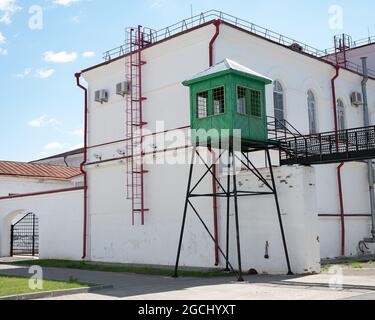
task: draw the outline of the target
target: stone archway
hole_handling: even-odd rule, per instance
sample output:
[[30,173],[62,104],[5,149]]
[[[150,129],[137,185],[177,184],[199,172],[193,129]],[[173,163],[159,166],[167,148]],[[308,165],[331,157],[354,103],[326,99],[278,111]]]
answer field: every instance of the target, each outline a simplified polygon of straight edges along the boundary
[[21,217],[27,213],[24,209],[20,209],[11,212],[7,214],[2,218],[0,218],[0,257],[9,257],[11,253],[11,226],[14,222],[17,217]]

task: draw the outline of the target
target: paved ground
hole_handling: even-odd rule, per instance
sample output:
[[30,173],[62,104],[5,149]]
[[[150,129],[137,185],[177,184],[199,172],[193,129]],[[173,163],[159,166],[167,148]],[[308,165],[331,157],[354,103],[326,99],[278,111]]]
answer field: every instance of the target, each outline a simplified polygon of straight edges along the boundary
[[[328,274],[305,276],[247,276],[245,283],[238,283],[232,278],[206,278],[202,279],[192,278],[181,278],[175,279],[168,277],[105,272],[64,269],[43,268],[45,279],[68,280],[72,277],[86,283],[109,285],[113,285],[113,289],[109,289],[94,293],[73,295],[57,298],[68,300],[105,300],[116,299],[139,300],[162,300],[166,299],[181,300],[197,299],[202,300],[218,300],[222,299],[237,300],[262,300],[266,299],[275,300],[283,299],[288,300],[329,300],[352,299],[375,300],[375,269],[349,270],[343,270],[343,277],[344,289],[330,289],[329,284],[341,279]],[[0,265],[0,274],[28,276],[28,268],[5,265]]]

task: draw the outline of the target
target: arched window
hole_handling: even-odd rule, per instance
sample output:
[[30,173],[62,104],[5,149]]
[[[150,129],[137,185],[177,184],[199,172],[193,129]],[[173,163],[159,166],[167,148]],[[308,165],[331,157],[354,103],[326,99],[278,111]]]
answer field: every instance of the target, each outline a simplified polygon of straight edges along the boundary
[[[285,118],[284,115],[284,91],[282,86],[280,82],[276,80],[274,83],[273,91],[274,93],[274,115],[276,119],[282,123]],[[280,126],[280,123],[277,125]]]
[[337,102],[337,115],[338,129],[339,131],[344,130],[345,130],[345,107],[343,101],[340,99],[338,99]]
[[316,113],[316,102],[314,94],[310,89],[307,94],[308,113],[309,121],[309,128],[310,134],[314,134],[317,133]]

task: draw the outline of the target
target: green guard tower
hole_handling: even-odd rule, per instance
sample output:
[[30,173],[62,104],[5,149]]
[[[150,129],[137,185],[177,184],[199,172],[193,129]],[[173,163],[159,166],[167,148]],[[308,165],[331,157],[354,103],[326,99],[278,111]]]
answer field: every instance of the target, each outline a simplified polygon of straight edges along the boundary
[[[226,59],[210,68],[198,74],[189,80],[182,83],[190,88],[190,104],[192,139],[192,143],[196,145],[211,145],[211,143],[216,143],[224,139],[228,139],[228,133],[230,140],[238,135],[236,130],[240,130],[241,134],[241,145],[246,146],[254,145],[254,143],[268,143],[267,123],[265,90],[266,86],[272,83],[272,80],[260,74],[229,59]],[[212,129],[216,129],[217,135],[206,135]]]
[[[177,277],[188,208],[193,211],[203,225],[216,247],[226,262],[225,271],[235,271],[234,267],[229,260],[231,207],[230,203],[233,198],[234,203],[238,267],[238,280],[243,282],[241,255],[239,207],[238,202],[240,197],[248,197],[272,195],[274,198],[289,275],[293,274],[291,268],[284,229],[270,153],[270,149],[280,148],[279,142],[268,139],[265,90],[267,85],[271,84],[272,80],[256,72],[229,59],[225,60],[189,79],[182,84],[190,88],[190,106],[193,149],[182,223],[174,275]],[[217,198],[226,198],[226,252],[222,250],[214,233],[210,230],[193,201],[198,198],[214,198],[216,203]],[[237,182],[237,174],[241,169],[245,169],[263,183],[265,187],[257,190],[241,190]],[[251,160],[248,154],[264,151],[270,175],[264,175]],[[193,173],[196,158],[200,158],[207,170],[199,179],[197,183],[193,184]],[[212,193],[196,193],[197,188],[208,175],[212,175]],[[207,163],[198,150],[207,146],[212,155],[212,163]],[[224,154],[228,154],[228,162],[220,163]],[[217,167],[222,170],[219,179],[216,171]],[[258,208],[247,208],[247,213]],[[265,260],[269,258],[266,248]],[[225,141],[231,143],[224,146]]]

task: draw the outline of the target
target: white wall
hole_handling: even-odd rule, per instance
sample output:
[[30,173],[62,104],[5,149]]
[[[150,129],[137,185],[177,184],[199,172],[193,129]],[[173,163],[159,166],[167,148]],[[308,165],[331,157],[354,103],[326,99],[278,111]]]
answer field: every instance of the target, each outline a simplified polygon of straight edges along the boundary
[[39,219],[39,255],[41,259],[64,259],[79,260],[82,256],[82,250],[83,210],[83,190],[75,191],[5,200],[0,200],[0,256],[8,256],[10,253],[10,225],[12,220],[19,214],[33,212]]
[[56,180],[50,179],[38,179],[26,177],[6,176],[0,176],[0,197],[5,197],[10,195],[8,194],[22,194],[33,193],[43,191],[75,187],[71,181]]
[[[141,227],[139,215],[133,227],[131,223],[131,201],[126,199],[125,188],[125,165],[119,161],[113,163],[94,166],[89,169],[90,247],[90,259],[94,261],[165,265],[173,265],[175,261],[186,191],[189,165],[148,165],[149,172],[146,176],[146,207],[151,210],[146,215],[146,225]],[[318,221],[315,206],[315,185],[313,168],[284,167],[275,171],[283,216],[293,270],[298,273],[319,272]],[[287,273],[274,199],[271,195],[263,198],[240,199],[241,232],[244,270],[254,268],[263,273]],[[214,263],[214,244],[192,210],[189,211],[180,265],[191,266],[212,267]],[[194,206],[198,207],[204,221],[213,233],[212,198],[193,199]],[[251,190],[263,190],[257,178],[241,172],[238,184]],[[226,205],[220,202],[219,207],[220,243],[225,248]],[[236,249],[233,227],[230,247],[232,264],[237,267]],[[211,188],[211,181],[208,175],[195,193],[208,193]],[[195,167],[194,182],[204,173],[204,165]],[[264,260],[264,252],[266,240],[270,242],[270,260]],[[234,226],[233,206],[230,225]],[[226,176],[221,181],[226,185]],[[270,174],[264,168],[264,175]],[[226,265],[221,258],[222,266]]]

